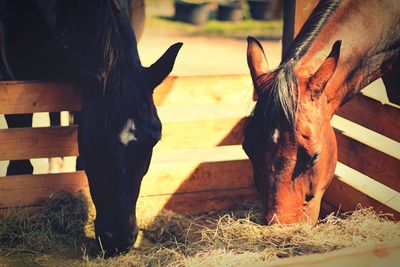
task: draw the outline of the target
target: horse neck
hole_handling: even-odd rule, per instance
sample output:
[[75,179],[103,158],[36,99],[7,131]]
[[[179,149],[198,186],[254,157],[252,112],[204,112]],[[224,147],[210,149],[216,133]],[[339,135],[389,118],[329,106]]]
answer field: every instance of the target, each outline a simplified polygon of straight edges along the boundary
[[399,57],[400,53],[400,38],[399,34],[400,16],[400,1],[396,0],[343,0],[332,15],[321,29],[320,33],[312,40],[308,49],[298,62],[295,69],[298,76],[307,77],[315,72],[329,53],[335,41],[341,39],[342,43],[339,61],[335,73],[329,81],[325,88],[325,92],[329,99],[333,110],[337,110],[338,107],[353,95],[359,92],[362,88],[383,75]]

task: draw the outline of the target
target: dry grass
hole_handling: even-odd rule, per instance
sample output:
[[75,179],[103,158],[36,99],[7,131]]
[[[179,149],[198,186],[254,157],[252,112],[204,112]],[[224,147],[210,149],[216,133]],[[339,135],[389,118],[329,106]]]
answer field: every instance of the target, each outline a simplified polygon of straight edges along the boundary
[[4,219],[0,221],[0,264],[5,261],[15,263],[16,259],[48,265],[91,266],[228,266],[249,265],[279,258],[316,253],[323,253],[346,247],[354,247],[372,243],[381,243],[400,240],[400,223],[393,222],[369,209],[361,208],[352,213],[339,217],[331,215],[313,227],[307,224],[297,224],[289,226],[271,226],[267,227],[259,225],[259,214],[258,204],[250,203],[234,211],[223,211],[193,216],[171,214],[161,215],[152,220],[142,218],[139,223],[142,230],[135,247],[130,253],[111,259],[90,256],[94,241],[83,234],[93,236],[92,224],[88,220],[88,207],[82,196],[74,197],[65,193],[49,200],[43,211],[32,215],[23,210],[11,213]]
[[6,250],[10,253],[18,253],[19,250],[24,251],[30,251],[33,253],[38,253],[51,250],[58,246],[70,246],[75,244],[85,238],[84,229],[88,222],[88,202],[82,194],[75,195],[67,192],[62,192],[52,196],[44,203],[43,208],[38,212],[23,208],[19,209],[8,210],[6,216],[0,220],[0,242],[2,250]]

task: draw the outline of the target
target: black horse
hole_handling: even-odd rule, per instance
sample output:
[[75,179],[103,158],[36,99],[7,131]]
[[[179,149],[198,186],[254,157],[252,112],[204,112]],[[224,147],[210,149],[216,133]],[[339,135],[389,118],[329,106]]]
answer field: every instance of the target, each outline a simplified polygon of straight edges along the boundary
[[[138,232],[136,221],[135,208],[142,178],[148,170],[153,148],[161,136],[161,124],[152,98],[153,90],[170,72],[182,43],[173,44],[158,61],[148,68],[142,66],[138,55],[136,39],[129,18],[134,21],[135,10],[131,7],[143,5],[143,1],[81,0],[0,0],[0,80],[47,80],[67,82],[73,84],[81,94],[83,103],[79,121],[79,130],[78,139],[80,156],[89,181],[91,196],[96,208],[95,230],[97,239],[108,255],[128,251],[135,240]],[[9,127],[31,126],[32,114],[5,116]],[[33,171],[29,161],[10,162],[8,173],[25,173]],[[143,26],[141,18],[139,28]]]

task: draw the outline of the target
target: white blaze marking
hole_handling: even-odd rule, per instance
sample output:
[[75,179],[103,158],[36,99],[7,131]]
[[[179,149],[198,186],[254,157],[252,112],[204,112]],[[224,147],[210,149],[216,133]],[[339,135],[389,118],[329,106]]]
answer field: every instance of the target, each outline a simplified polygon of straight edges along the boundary
[[275,129],[273,134],[272,137],[272,141],[277,144],[278,142],[279,137],[279,133],[278,129]]
[[119,136],[120,140],[124,145],[128,145],[130,141],[136,141],[137,139],[132,131],[135,130],[135,125],[133,120],[132,119],[128,119],[124,127]]

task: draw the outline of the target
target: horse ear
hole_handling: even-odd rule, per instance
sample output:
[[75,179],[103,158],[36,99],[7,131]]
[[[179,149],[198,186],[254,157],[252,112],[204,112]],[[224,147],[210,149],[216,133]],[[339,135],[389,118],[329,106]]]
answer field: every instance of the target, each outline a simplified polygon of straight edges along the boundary
[[334,44],[330,53],[315,73],[311,77],[309,81],[309,88],[311,91],[313,97],[319,97],[322,93],[327,83],[333,75],[336,69],[340,54],[341,40],[337,40]]
[[169,47],[165,53],[153,64],[146,70],[146,75],[148,78],[150,82],[150,86],[151,90],[154,90],[168,75],[171,72],[175,62],[175,60],[179,51],[183,44],[183,43],[179,42]]
[[268,72],[269,69],[267,60],[263,49],[262,46],[258,40],[252,37],[248,37],[247,40],[248,44],[247,51],[247,60],[248,66],[250,70],[251,75],[255,90],[258,96],[260,92],[257,91],[257,81],[260,76]]

